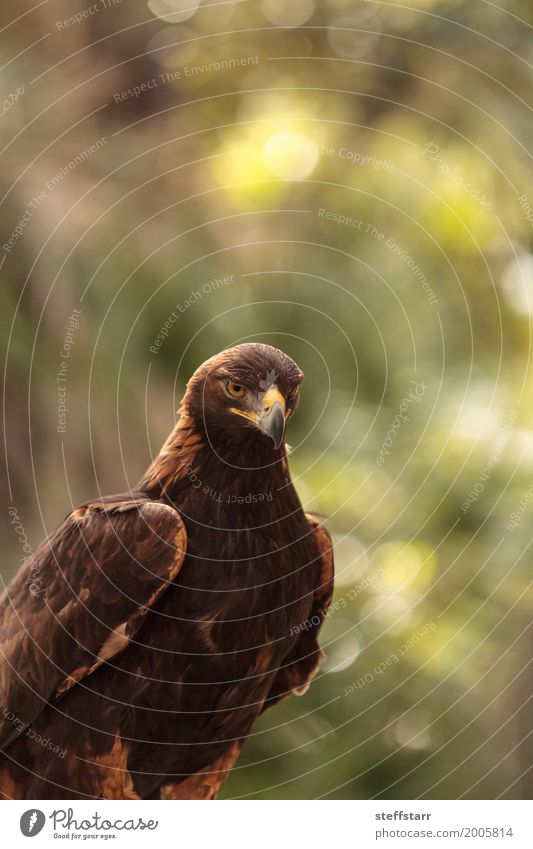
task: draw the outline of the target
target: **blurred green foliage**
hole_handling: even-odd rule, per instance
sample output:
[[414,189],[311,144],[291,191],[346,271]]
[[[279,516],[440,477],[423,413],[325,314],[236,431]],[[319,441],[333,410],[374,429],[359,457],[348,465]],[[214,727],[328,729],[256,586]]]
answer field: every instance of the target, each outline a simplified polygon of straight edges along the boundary
[[[444,2],[387,3],[344,0],[202,4],[193,15],[194,2],[117,3],[66,26],[63,21],[85,7],[61,1],[35,6],[3,0],[1,44],[3,98],[23,84],[24,92],[1,117],[2,246],[6,244],[39,192],[47,192],[1,265],[2,343],[7,356],[6,411],[7,494],[34,546],[76,502],[133,485],[169,431],[186,380],[201,361],[227,345],[254,338],[278,346],[295,358],[306,374],[300,410],[291,427],[292,470],[305,505],[323,513],[336,539],[337,603],[322,633],[328,661],[306,697],[288,700],[259,721],[222,795],[268,798],[482,798],[528,796],[530,678],[524,670],[530,648],[530,530],[533,512],[527,500],[533,462],[530,350],[533,283],[531,146],[532,16],[530,3]],[[58,433],[58,373],[71,310],[82,310],[68,360],[66,433]],[[5,577],[10,577],[22,557],[19,540],[7,519]],[[176,305],[179,316],[156,353],[150,350]],[[415,383],[424,387],[421,399],[406,401]],[[377,460],[391,430],[389,452]],[[233,274],[227,286],[212,283]]]

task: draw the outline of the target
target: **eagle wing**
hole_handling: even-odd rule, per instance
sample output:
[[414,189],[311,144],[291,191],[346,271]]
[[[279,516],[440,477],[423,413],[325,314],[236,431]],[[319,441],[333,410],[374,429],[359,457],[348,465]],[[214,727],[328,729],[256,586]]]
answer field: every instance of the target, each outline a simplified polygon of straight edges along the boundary
[[57,700],[77,682],[123,651],[138,629],[146,613],[177,575],[186,553],[186,530],[179,513],[169,505],[126,494],[92,502],[74,511],[21,569],[0,600],[0,748],[4,748],[53,701]]
[[312,608],[307,620],[297,626],[299,635],[297,640],[275,678],[270,692],[264,704],[264,710],[292,693],[302,696],[309,687],[312,679],[316,674],[324,655],[318,643],[318,635],[332,600],[334,580],[334,564],[332,539],[328,531],[313,513],[305,513],[318,551],[318,576],[313,598]]

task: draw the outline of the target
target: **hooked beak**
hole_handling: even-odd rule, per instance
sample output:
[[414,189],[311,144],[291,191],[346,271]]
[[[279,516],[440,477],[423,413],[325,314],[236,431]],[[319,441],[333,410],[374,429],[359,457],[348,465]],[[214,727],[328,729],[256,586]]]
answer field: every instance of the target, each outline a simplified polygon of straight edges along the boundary
[[272,440],[276,448],[279,448],[283,440],[285,428],[285,419],[286,404],[283,396],[276,386],[271,386],[261,397],[259,408],[251,412],[247,412],[234,407],[230,408],[232,412],[250,421],[262,432]]
[[279,448],[283,440],[285,425],[285,400],[283,396],[275,386],[271,386],[265,393],[262,400],[262,408],[258,416],[257,425],[261,431],[271,438],[276,448]]

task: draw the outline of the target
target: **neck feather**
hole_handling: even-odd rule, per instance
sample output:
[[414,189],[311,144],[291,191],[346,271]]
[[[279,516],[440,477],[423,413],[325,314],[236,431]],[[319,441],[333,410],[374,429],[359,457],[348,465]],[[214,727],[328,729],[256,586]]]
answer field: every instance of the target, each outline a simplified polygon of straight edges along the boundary
[[220,504],[254,504],[268,501],[283,500],[295,493],[290,480],[285,445],[274,451],[269,443],[259,435],[238,429],[233,437],[223,434],[218,440],[209,437],[185,408],[181,408],[178,421],[158,454],[139,483],[139,489],[153,498],[170,501],[179,507],[185,502],[207,499]]

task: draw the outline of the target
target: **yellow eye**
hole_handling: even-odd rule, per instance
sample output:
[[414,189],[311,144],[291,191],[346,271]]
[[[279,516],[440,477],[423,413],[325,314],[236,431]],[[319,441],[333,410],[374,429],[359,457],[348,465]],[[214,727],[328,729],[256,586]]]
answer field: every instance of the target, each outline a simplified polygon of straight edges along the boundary
[[246,393],[246,389],[243,385],[235,383],[231,381],[227,381],[225,385],[226,390],[230,397],[235,398],[242,398]]

